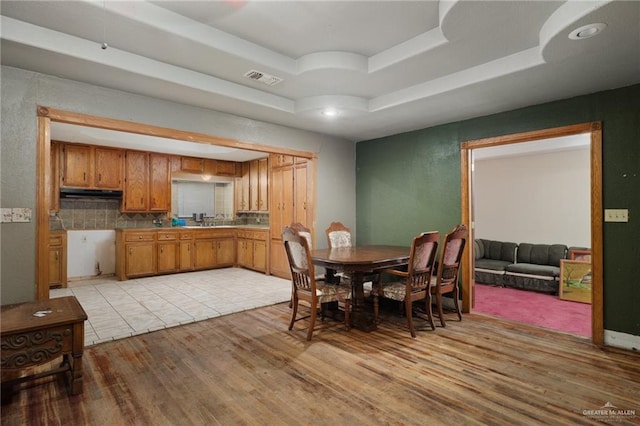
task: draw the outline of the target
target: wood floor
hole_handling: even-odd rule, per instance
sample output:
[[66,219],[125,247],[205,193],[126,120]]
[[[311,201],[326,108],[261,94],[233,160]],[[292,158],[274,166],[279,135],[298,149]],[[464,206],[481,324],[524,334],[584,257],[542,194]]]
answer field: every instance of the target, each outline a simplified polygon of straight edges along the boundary
[[[290,310],[285,303],[89,347],[85,351],[84,394],[69,398],[60,379],[47,379],[3,397],[1,425],[442,425],[523,425],[614,424],[640,424],[640,356],[634,352],[594,346],[586,339],[474,314],[464,316],[463,322],[449,321],[446,328],[419,330],[417,339],[412,339],[401,318],[387,316],[376,332],[346,331],[339,322],[325,321],[309,343],[305,339],[305,321],[298,322],[291,333],[287,329]],[[597,419],[593,411],[609,403],[618,408],[611,414]]]

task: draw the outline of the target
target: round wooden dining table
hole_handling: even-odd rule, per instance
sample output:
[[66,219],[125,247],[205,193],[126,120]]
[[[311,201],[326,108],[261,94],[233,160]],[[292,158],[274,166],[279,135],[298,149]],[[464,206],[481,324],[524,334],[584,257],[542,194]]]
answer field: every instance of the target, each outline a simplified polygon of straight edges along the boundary
[[365,331],[372,331],[377,328],[372,313],[365,310],[364,293],[364,286],[365,278],[372,274],[376,274],[385,269],[409,264],[410,247],[383,245],[366,245],[361,246],[319,249],[311,251],[311,255],[314,265],[325,267],[328,272],[327,280],[332,281],[333,271],[346,273],[351,277],[353,291],[352,298],[352,326]]

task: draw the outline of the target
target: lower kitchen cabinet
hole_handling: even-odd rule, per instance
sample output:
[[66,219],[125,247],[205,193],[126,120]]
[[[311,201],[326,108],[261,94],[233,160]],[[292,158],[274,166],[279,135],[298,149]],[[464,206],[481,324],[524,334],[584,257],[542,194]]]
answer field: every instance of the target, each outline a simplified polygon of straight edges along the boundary
[[49,288],[56,287],[67,287],[67,258],[66,254],[67,250],[67,242],[66,231],[51,231],[49,238],[49,280],[48,278]]
[[[116,275],[119,280],[125,280],[129,278],[235,266],[238,262],[236,246],[236,228],[213,228],[193,229],[167,228],[155,230],[146,230],[124,229],[116,230]],[[245,267],[267,273],[267,245],[268,230],[251,232],[247,234],[251,243],[251,263]]]
[[157,232],[157,270],[158,274],[176,272],[179,270],[179,246],[177,240],[178,236],[176,232]]
[[238,266],[247,268],[266,273],[267,271],[267,243],[268,231],[263,231],[238,230],[237,259]]
[[197,230],[194,234],[194,270],[209,269],[234,265],[236,260],[235,243],[235,230],[203,229],[205,230]]
[[179,272],[185,272],[193,270],[194,257],[193,254],[193,232],[179,232]]
[[157,269],[156,266],[157,262],[156,255],[156,244],[152,242],[146,243],[129,243],[125,245],[126,257],[126,266],[125,271],[127,277],[154,275]]

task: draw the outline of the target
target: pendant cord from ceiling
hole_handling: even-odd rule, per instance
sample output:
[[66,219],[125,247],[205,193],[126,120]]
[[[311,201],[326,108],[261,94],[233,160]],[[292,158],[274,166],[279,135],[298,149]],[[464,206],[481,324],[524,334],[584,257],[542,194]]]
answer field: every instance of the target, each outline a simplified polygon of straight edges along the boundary
[[106,0],[103,0],[103,42],[101,46],[102,49],[105,50],[108,48],[107,40],[107,36],[106,19],[107,19],[106,14]]

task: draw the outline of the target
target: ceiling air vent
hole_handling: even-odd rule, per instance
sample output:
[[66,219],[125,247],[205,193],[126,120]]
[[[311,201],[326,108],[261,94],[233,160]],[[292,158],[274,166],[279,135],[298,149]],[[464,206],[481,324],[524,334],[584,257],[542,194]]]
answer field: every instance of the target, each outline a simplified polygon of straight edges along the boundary
[[279,77],[268,74],[255,70],[250,70],[244,74],[244,77],[261,82],[270,86],[274,86],[284,80]]

